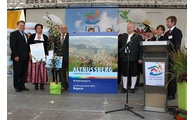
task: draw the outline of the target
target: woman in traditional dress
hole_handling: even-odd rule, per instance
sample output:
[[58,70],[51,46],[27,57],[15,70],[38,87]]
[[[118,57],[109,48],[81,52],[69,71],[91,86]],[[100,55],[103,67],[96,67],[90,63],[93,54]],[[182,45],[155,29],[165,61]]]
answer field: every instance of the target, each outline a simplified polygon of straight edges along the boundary
[[[42,90],[44,90],[44,85],[46,84],[47,80],[47,70],[45,66],[46,63],[45,62],[41,60],[37,62],[33,63],[32,61],[32,57],[34,56],[31,55],[29,60],[28,69],[27,81],[32,83],[35,84],[35,90],[36,90],[40,89],[38,88],[39,86],[38,86],[40,83],[40,88]],[[47,45],[48,37],[42,33],[43,27],[44,26],[40,24],[36,24],[35,27],[35,29],[36,33],[31,35],[29,39],[29,45],[32,44],[34,44],[43,43],[45,54],[45,56],[48,55]]]

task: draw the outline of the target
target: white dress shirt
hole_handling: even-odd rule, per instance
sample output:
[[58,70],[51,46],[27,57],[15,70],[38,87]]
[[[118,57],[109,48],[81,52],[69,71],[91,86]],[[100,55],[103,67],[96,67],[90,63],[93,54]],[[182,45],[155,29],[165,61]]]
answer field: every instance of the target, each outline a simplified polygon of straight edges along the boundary
[[[132,34],[128,34],[128,38],[126,44],[130,42],[131,41],[131,37],[132,37],[134,33]],[[127,53],[128,46],[127,48],[126,46],[125,53]],[[129,52],[130,54],[130,49]]]

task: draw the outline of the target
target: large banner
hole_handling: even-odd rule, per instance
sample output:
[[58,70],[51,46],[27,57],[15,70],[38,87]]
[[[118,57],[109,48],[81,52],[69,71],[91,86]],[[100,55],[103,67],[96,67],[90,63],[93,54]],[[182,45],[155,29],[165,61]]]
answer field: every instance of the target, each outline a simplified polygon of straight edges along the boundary
[[116,8],[89,8],[84,8],[80,9],[66,9],[66,25],[67,23],[69,33],[76,32],[85,32],[89,29],[87,28],[93,27],[95,30],[95,32],[105,32],[107,28],[112,28],[113,30],[116,26],[117,22],[117,15],[118,9]]
[[177,27],[182,31],[183,35],[182,41],[182,45],[185,46],[186,42],[185,43],[186,39],[187,19],[187,9],[151,9],[125,8],[119,8],[117,13],[118,15],[117,21],[117,25],[115,29],[115,31],[119,33],[119,34],[126,33],[126,27],[128,22],[132,22],[134,23],[136,27],[136,31],[143,36],[145,35],[144,30],[145,26],[142,24],[145,23],[150,26],[152,30],[157,28],[156,27],[159,25],[164,25],[165,27],[165,31],[168,31],[168,29],[166,25],[166,19],[168,16],[172,16],[172,15],[177,17],[177,22],[176,27]]
[[113,32],[114,33],[106,32],[84,32],[80,33],[70,34],[69,41],[69,92],[76,93],[117,93],[117,62],[118,56],[117,49],[117,33]]

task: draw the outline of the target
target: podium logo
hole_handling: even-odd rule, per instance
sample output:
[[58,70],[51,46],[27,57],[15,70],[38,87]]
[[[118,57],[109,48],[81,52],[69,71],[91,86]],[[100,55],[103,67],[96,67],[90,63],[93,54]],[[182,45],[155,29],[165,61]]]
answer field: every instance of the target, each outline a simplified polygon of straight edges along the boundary
[[90,12],[84,15],[85,18],[86,16],[86,20],[85,23],[88,24],[96,24],[101,21],[99,20],[100,18],[100,13],[97,9],[96,12]]
[[150,71],[150,73],[149,74],[153,76],[157,76],[162,74],[162,66],[160,64],[157,66],[152,66],[146,69],[149,69]]

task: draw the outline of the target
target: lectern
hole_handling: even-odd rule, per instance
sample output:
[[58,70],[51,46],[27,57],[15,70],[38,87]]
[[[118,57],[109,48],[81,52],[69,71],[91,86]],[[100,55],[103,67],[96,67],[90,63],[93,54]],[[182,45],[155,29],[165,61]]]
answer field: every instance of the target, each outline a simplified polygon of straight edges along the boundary
[[142,51],[143,51],[143,64],[144,92],[144,110],[161,112],[165,112],[167,105],[167,88],[165,88],[165,86],[167,82],[168,76],[167,78],[168,64],[168,52],[170,48],[170,42],[168,41],[144,41],[140,43]]

